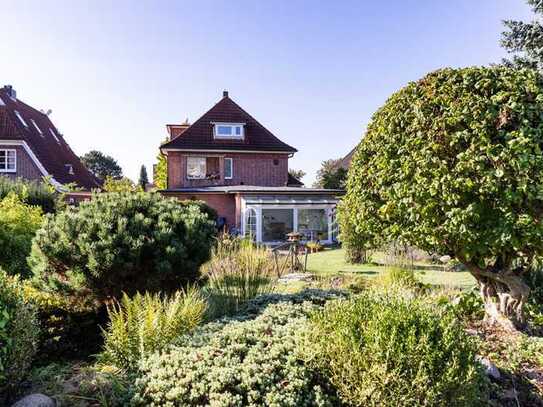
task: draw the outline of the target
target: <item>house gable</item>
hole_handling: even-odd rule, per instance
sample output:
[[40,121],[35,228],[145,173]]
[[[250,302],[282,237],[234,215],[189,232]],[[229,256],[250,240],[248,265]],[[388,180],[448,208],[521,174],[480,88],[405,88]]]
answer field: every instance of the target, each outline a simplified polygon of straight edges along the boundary
[[86,169],[46,114],[28,105],[16,98],[15,93],[11,87],[7,86],[0,88],[0,148],[18,148],[20,158],[32,161],[35,168],[31,170],[29,165],[25,166],[26,170],[17,171],[16,176],[31,179],[36,179],[36,169],[39,170],[41,176],[51,176],[54,184],[59,188],[64,184],[76,183],[79,187],[88,190],[100,187],[100,181]]
[[[228,96],[228,92],[224,92],[223,98],[201,117],[179,135],[161,146],[161,150],[165,152],[172,151],[209,151],[265,153],[279,153],[292,154],[298,151],[295,148],[281,141],[244,110]],[[221,124],[244,127],[238,137],[216,137],[215,126]]]

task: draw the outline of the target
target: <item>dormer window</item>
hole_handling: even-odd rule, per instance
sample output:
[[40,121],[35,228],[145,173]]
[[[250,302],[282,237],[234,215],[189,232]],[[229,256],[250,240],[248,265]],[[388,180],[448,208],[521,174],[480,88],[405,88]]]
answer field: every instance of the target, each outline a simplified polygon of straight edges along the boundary
[[15,114],[18,119],[23,126],[28,128],[28,126],[27,122],[26,122],[18,111],[14,111]]
[[65,166],[67,170],[68,174],[73,175],[74,175],[74,172],[72,164],[65,164]]
[[245,123],[226,123],[214,122],[214,139],[244,139],[244,127]]

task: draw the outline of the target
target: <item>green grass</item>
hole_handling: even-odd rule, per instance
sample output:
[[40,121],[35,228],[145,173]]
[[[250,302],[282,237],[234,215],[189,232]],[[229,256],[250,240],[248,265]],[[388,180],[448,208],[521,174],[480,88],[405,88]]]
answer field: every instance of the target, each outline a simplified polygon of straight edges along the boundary
[[[324,277],[352,275],[371,278],[375,277],[385,270],[386,266],[366,264],[349,264],[345,262],[345,251],[342,249],[329,249],[321,252],[315,253],[309,255],[307,264],[308,272]],[[447,272],[440,270],[440,266],[433,266],[429,264],[418,263],[414,266],[420,268],[415,270],[416,276],[424,283],[434,285],[443,285],[453,287],[466,288],[470,288],[475,285],[475,281],[469,272]]]

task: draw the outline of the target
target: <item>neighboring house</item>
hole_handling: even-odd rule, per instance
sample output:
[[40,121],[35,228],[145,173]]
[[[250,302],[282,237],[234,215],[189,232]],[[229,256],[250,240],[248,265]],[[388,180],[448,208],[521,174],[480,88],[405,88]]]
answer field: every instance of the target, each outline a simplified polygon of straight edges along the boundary
[[[101,186],[100,181],[86,169],[46,114],[26,104],[17,98],[15,90],[10,86],[0,87],[0,176],[7,176],[11,178],[24,178],[30,180],[41,180],[47,176],[58,191],[64,191],[67,184],[74,184],[86,192]],[[83,199],[84,193],[74,193],[72,199],[77,200]]]
[[257,242],[274,243],[284,241],[288,232],[296,231],[304,235],[306,239],[319,239],[325,243],[331,243],[335,237],[335,210],[338,195],[343,191],[303,188],[301,183],[288,175],[288,160],[298,150],[281,141],[238,105],[224,92],[222,99],[206,113],[192,124],[166,125],[171,139],[161,146],[161,151],[167,156],[168,168],[167,189],[161,193],[181,199],[198,199],[204,201],[217,210],[224,223],[229,229],[254,238]]
[[338,164],[340,168],[344,168],[346,170],[350,169],[351,163],[355,153],[358,146],[356,146],[344,157],[339,160],[339,164]]

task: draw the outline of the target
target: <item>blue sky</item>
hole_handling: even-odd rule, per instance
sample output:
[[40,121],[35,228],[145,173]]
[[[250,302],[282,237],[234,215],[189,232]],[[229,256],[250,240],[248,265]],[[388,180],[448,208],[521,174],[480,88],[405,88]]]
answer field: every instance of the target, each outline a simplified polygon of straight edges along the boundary
[[95,148],[115,157],[129,177],[137,180],[140,164],[146,164],[150,176],[159,143],[166,137],[165,124],[196,119],[218,101],[224,89],[229,90],[230,96],[282,140],[298,148],[299,152],[290,161],[290,166],[308,172],[304,182],[311,184],[322,160],[343,156],[359,141],[371,116],[391,94],[410,81],[440,67],[482,65],[500,61],[506,54],[499,46],[502,18],[531,19],[531,12],[522,0],[469,0],[309,1],[48,1],[0,0],[2,20],[0,31],[0,84],[13,84],[20,99],[38,108],[53,109],[52,119],[78,155]]

